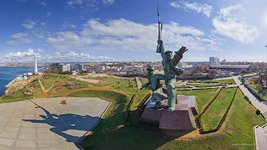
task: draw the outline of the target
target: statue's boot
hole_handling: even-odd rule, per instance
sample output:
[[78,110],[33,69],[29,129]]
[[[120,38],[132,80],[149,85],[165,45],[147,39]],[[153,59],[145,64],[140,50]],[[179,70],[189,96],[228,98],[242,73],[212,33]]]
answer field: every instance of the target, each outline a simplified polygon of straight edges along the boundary
[[175,106],[170,106],[169,108],[168,106],[168,111],[171,112],[173,112],[175,110]]
[[154,109],[161,109],[162,107],[160,101],[157,101],[154,107]]

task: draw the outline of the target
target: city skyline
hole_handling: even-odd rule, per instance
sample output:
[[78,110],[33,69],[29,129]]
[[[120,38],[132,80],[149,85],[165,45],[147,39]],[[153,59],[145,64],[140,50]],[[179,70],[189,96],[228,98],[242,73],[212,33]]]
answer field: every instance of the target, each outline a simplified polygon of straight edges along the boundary
[[[22,62],[32,60],[32,55],[38,55],[38,61],[43,62],[92,61],[160,61],[160,56],[155,54],[157,38],[157,18],[156,14],[157,2],[153,0],[142,1],[120,0],[46,0],[10,0],[12,1],[2,0],[0,3],[0,13],[2,13],[0,45],[0,63],[18,60]],[[267,3],[259,0],[253,1],[244,0],[221,2],[207,0],[199,1],[159,0],[158,3],[160,7],[161,18],[164,24],[163,33],[163,38],[167,50],[177,51],[184,44],[189,50],[182,61],[207,61],[210,56],[215,56],[228,61],[250,61],[259,62],[266,61],[266,45],[267,13],[264,9]]]

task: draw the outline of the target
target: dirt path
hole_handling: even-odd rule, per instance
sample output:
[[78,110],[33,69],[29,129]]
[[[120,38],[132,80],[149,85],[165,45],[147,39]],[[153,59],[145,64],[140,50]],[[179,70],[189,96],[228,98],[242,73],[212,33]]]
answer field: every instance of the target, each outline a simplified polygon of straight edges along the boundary
[[96,84],[100,82],[100,80],[97,80],[89,78],[89,76],[84,76],[86,77],[80,76],[73,76],[75,77],[71,77],[77,80],[86,82]]
[[42,83],[40,79],[38,79],[39,84],[42,90],[42,92],[48,93],[54,86],[55,81],[53,81],[52,85],[47,89],[46,90]]
[[[78,91],[91,90],[106,90],[111,89],[111,88],[110,84],[109,86],[96,86],[87,88],[83,88],[69,91],[59,95],[63,95],[63,97],[65,97],[73,93],[80,92]],[[54,94],[53,96],[55,96]]]

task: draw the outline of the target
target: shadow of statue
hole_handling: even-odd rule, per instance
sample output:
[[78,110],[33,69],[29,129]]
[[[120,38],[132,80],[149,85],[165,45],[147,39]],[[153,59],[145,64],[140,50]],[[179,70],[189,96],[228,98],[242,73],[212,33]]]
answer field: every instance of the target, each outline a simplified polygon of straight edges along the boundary
[[[51,126],[50,131],[54,132],[56,134],[65,138],[67,142],[71,142],[76,144],[78,142],[82,139],[83,135],[94,128],[94,127],[100,119],[99,117],[94,117],[87,115],[82,116],[82,115],[73,114],[69,113],[63,114],[55,114],[51,113],[47,110],[39,105],[31,101],[34,104],[40,108],[45,112],[45,115],[40,115],[40,117],[44,119],[43,120],[25,119],[21,119],[24,121],[29,121],[33,123],[42,123]],[[84,132],[81,136],[80,132],[77,135],[77,131],[85,131]]]

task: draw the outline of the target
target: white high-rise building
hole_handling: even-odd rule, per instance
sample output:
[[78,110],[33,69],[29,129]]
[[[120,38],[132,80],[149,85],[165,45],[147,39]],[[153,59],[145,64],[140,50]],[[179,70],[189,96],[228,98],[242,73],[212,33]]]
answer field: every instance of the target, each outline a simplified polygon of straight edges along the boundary
[[37,74],[38,74],[38,69],[37,58],[35,54],[34,57],[34,73]]
[[209,57],[209,64],[212,65],[218,65],[220,61],[221,60],[217,57]]

